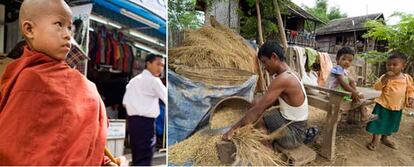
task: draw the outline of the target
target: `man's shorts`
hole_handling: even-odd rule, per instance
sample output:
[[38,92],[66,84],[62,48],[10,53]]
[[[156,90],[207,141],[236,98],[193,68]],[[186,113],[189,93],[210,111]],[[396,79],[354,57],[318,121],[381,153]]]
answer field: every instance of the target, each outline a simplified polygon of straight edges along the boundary
[[[307,121],[299,121],[295,122],[292,122],[287,128],[286,126],[285,132],[283,137],[274,140],[273,144],[277,144],[283,147],[283,148],[290,149],[296,148],[303,144],[303,142],[305,138],[305,133]],[[285,119],[279,111],[269,111],[265,113],[263,118],[269,133],[270,133],[276,130],[284,125],[289,123],[291,121],[286,119]]]

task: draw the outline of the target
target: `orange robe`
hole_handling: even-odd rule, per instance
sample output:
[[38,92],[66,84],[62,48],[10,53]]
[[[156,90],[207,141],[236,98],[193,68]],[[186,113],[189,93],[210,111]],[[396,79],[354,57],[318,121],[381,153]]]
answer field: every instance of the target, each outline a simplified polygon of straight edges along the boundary
[[108,125],[105,108],[94,84],[89,81],[77,71],[70,68],[65,62],[56,60],[42,53],[32,51],[26,47],[22,57],[9,64],[1,80],[0,113],[0,165],[101,165],[104,161],[104,150]]

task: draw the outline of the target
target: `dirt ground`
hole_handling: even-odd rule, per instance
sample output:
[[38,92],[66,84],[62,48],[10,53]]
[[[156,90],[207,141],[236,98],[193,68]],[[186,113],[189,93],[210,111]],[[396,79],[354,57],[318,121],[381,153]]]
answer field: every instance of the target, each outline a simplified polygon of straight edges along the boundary
[[[361,166],[370,165],[395,166],[414,165],[414,117],[408,115],[408,112],[404,112],[399,132],[395,133],[391,138],[398,146],[397,150],[392,149],[382,144],[378,146],[376,151],[371,151],[366,148],[367,143],[369,143],[371,139],[371,135],[365,130],[365,127],[350,126],[345,122],[341,122],[338,126],[336,137],[336,157],[334,160],[330,161],[318,155],[317,160],[307,165],[356,165]],[[309,116],[309,125],[315,125],[320,129],[320,133],[315,143],[308,145],[319,153],[320,144],[323,134],[323,126],[325,123],[326,112],[312,107],[310,107]],[[372,105],[370,109],[372,112]]]

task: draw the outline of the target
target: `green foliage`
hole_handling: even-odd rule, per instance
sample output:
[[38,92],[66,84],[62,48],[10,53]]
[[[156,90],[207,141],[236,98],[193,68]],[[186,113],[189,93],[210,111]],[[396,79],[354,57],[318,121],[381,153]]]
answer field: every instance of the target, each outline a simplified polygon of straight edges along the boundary
[[203,14],[200,12],[195,10],[195,8],[196,0],[169,0],[168,3],[168,8],[169,6],[168,13],[168,25],[170,29],[175,30],[191,29],[195,29],[199,27],[203,24]]
[[318,18],[322,21],[326,23],[330,21],[331,20],[339,18],[347,17],[348,16],[344,13],[342,13],[338,7],[331,7],[328,12],[328,3],[327,5],[328,0],[316,0],[316,2],[315,7],[310,7],[304,6],[305,10]]
[[385,61],[388,55],[389,54],[385,52],[379,52],[375,50],[371,51],[365,53],[357,54],[357,58],[358,57],[364,58],[367,62],[368,63],[372,64]]
[[370,72],[372,73],[368,74],[367,79],[367,81],[371,83],[376,83],[374,82],[378,81],[379,77],[377,76],[375,72]]
[[331,20],[341,18],[347,17],[347,14],[346,13],[342,13],[338,7],[331,7],[328,14],[327,15],[328,19]]
[[[256,1],[254,0],[247,0],[247,6],[248,4],[250,10],[244,12],[240,10],[238,11],[240,16],[240,34],[244,37],[248,39],[255,39],[258,35],[257,24]],[[272,34],[277,34],[278,32],[276,21],[274,14],[272,0],[261,0],[260,5],[262,24],[261,22],[262,26],[263,35],[266,39],[266,37],[272,36]]]
[[[367,38],[372,38],[376,40],[382,40],[387,41],[389,49],[389,53],[394,50],[397,50],[404,53],[408,55],[408,60],[407,65],[406,72],[412,70],[413,70],[414,54],[414,14],[401,13],[397,12],[390,17],[399,17],[400,19],[399,23],[392,25],[385,25],[383,20],[375,21],[369,21],[364,24],[370,30],[362,37]],[[384,58],[380,58],[375,62],[380,62],[384,61]],[[375,54],[367,56],[371,57],[375,57]]]
[[[276,18],[273,6],[273,0],[260,0],[260,8],[262,23],[262,28],[264,40],[269,39],[275,39],[278,35],[278,27]],[[238,10],[240,17],[240,34],[244,37],[248,39],[254,39],[258,36],[257,23],[256,0],[246,0],[249,10],[244,12]],[[287,13],[287,5],[293,2],[289,0],[277,0],[282,14]]]

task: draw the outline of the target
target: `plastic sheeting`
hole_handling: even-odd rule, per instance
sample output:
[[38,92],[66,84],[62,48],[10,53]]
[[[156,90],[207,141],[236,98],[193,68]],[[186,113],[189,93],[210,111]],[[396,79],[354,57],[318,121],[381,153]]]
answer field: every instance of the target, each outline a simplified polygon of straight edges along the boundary
[[168,145],[174,144],[185,139],[192,133],[203,118],[214,105],[223,98],[231,96],[240,96],[252,102],[258,77],[257,75],[251,76],[247,81],[240,85],[228,86],[209,85],[188,79],[169,70],[168,73]]

